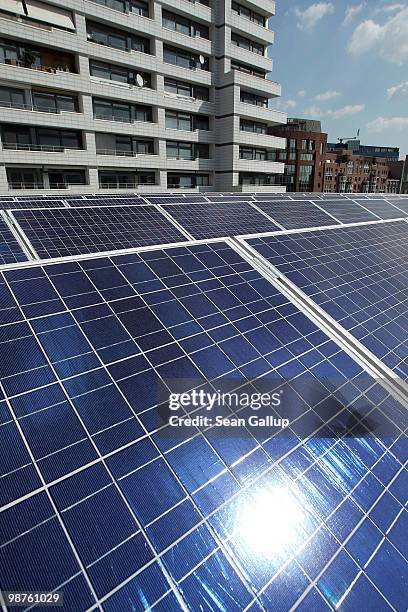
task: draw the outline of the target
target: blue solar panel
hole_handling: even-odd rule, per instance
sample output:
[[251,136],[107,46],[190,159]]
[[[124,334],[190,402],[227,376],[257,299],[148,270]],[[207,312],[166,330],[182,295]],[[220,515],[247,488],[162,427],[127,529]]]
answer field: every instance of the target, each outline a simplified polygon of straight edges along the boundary
[[64,202],[60,199],[45,199],[47,198],[39,199],[35,198],[15,201],[17,200],[7,201],[0,201],[0,208],[5,210],[9,209],[32,208],[40,207],[39,208],[51,207],[49,208],[61,207],[65,207]]
[[[84,611],[97,603],[104,611],[181,610],[307,609],[405,609],[407,573],[404,516],[408,478],[405,468],[407,446],[402,431],[406,410],[277,290],[223,243],[100,258],[3,272],[5,308],[0,309],[1,346],[8,359],[0,359],[0,464],[2,477],[0,517],[0,572],[2,590],[62,590],[66,610]],[[282,386],[289,399],[285,407],[292,416],[290,430],[259,433],[255,427],[230,435],[190,426],[178,435],[155,429],[162,418],[156,389],[159,379],[213,380],[213,390],[222,380],[251,381],[255,391],[262,380]],[[395,436],[369,434],[370,422],[387,415]],[[295,380],[314,385],[315,393],[302,400],[295,392]],[[302,433],[306,414],[313,415],[321,430]],[[326,426],[320,419],[324,414],[334,417]]]
[[337,225],[338,221],[321,210],[310,201],[289,201],[258,202],[257,206],[271,217],[275,221],[281,225],[285,229],[297,229],[333,225]]
[[166,212],[179,222],[187,232],[197,239],[203,239],[223,237],[244,234],[277,231],[281,229],[268,218],[246,202],[232,201],[224,202],[211,202],[204,204],[173,204],[165,207]]
[[364,201],[360,201],[360,204],[347,198],[327,199],[319,200],[319,206],[326,211],[338,219],[341,223],[352,223],[378,220],[378,217],[373,214],[368,210],[364,208]]
[[395,207],[390,203],[385,200],[377,198],[378,199],[370,199],[358,200],[356,197],[356,202],[362,205],[379,218],[384,220],[391,219],[395,219],[404,217],[405,215],[401,210]]
[[71,199],[69,202],[70,206],[74,207],[85,206],[117,206],[132,205],[130,206],[139,205],[146,205],[146,202],[141,198],[137,196],[118,197],[104,196],[96,196],[92,198],[88,196],[87,198],[77,199]]
[[27,257],[22,250],[16,239],[4,221],[0,218],[0,265],[8,264],[26,261]]
[[88,207],[82,208],[18,210],[13,213],[16,219],[40,258],[51,258],[152,245],[179,242],[187,239],[153,206],[144,206]]
[[150,196],[147,197],[148,201],[153,204],[158,204],[181,203],[206,203],[207,199],[201,195],[184,195],[169,195],[165,197],[155,196],[154,197]]
[[397,374],[404,379],[408,379],[408,224],[403,221],[383,224],[378,224],[254,239],[249,241],[259,252],[325,310]]

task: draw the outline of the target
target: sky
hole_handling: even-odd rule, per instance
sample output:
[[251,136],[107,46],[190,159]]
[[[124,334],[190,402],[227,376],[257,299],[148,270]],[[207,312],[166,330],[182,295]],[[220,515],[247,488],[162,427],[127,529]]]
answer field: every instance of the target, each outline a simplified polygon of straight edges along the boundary
[[328,132],[330,142],[337,142],[338,138],[352,138],[360,128],[360,141],[367,145],[400,146],[400,158],[408,153],[408,0],[338,0],[314,2],[310,0],[276,0],[276,16],[270,19],[270,26],[275,32],[275,43],[269,51],[274,61],[274,68],[270,78],[282,83],[282,98],[270,101],[273,108],[285,111],[292,117],[304,117],[321,120],[323,131]]

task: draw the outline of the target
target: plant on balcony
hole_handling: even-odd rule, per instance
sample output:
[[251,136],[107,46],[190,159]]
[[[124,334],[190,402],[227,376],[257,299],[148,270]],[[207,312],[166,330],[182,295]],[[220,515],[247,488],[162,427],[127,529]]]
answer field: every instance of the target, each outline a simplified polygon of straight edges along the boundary
[[34,63],[36,61],[36,57],[37,57],[35,52],[29,49],[24,49],[22,56],[22,62],[24,66],[24,67],[31,68],[31,67]]

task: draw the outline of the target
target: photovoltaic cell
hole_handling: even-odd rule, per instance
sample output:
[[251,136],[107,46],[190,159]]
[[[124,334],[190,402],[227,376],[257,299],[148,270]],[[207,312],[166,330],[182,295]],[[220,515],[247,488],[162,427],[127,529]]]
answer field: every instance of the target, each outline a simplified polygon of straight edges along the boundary
[[[1,469],[0,546],[1,585],[3,590],[63,590],[66,609],[82,611],[99,602],[104,610],[210,610],[275,609],[277,600],[285,610],[297,605],[316,610],[316,598],[327,608],[364,606],[369,592],[377,610],[405,608],[407,575],[402,521],[408,481],[402,462],[406,459],[405,410],[286,298],[225,244],[198,245],[3,272],[5,307],[0,310],[1,348],[9,358],[0,360]],[[226,376],[240,384],[244,379],[255,392],[260,379],[282,386],[292,418],[290,432],[262,435],[253,427],[240,434],[215,435],[214,428],[190,427],[178,435],[158,430],[158,380],[207,380],[213,390]],[[381,415],[394,422],[396,437],[369,435],[369,419]],[[293,389],[295,378],[315,384],[317,392],[302,400]],[[301,434],[306,414],[317,416],[319,430]],[[318,415],[333,417],[325,427]]]
[[[22,250],[16,239],[4,221],[0,217],[0,265],[9,264],[25,261],[28,259]],[[1,297],[0,302],[1,304]]]
[[107,206],[142,205],[146,205],[146,202],[141,198],[137,196],[121,197],[100,196],[100,197],[87,198],[77,199],[71,199],[69,202],[70,206],[74,207],[87,206]]
[[[365,199],[361,201],[362,205],[376,215],[381,219],[385,220],[390,219],[394,219],[404,217],[404,213],[390,203],[385,200],[379,199]],[[355,202],[359,203],[358,198]]]
[[252,194],[249,193],[245,195],[225,194],[221,196],[211,195],[207,195],[207,198],[209,202],[222,202],[225,200],[240,202],[240,201],[245,202],[252,200]]
[[232,202],[210,202],[206,204],[177,204],[166,206],[166,211],[175,219],[196,239],[214,238],[244,234],[275,231],[280,230],[273,222],[246,202],[236,201]]
[[339,198],[335,199],[327,199],[319,200],[319,206],[329,213],[336,217],[341,223],[352,223],[378,220],[378,217],[371,213],[370,211],[363,208],[364,201],[361,201],[362,206],[352,200],[344,198]]
[[42,199],[28,199],[16,201],[0,201],[0,208],[5,210],[9,209],[32,208],[44,208],[48,207],[53,208],[66,207],[63,201],[58,199],[54,200],[44,198]]
[[186,239],[154,206],[137,206],[95,207],[81,208],[17,210],[12,213],[40,258],[50,258],[153,245],[184,241]]
[[292,201],[257,202],[257,206],[271,217],[278,223],[288,230],[331,225],[335,225],[339,222],[321,210],[310,201]]
[[405,221],[303,233],[282,236],[251,239],[249,243],[311,298],[399,376],[404,379],[408,379],[408,225]]
[[157,196],[151,197],[153,196],[148,196],[147,198],[150,203],[155,204],[181,203],[206,203],[207,199],[201,195],[170,195],[165,197]]

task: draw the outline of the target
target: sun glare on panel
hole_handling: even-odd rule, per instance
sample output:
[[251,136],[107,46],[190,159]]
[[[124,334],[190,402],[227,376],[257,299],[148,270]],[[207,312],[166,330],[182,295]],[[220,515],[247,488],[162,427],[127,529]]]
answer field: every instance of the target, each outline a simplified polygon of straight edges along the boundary
[[268,557],[286,549],[295,543],[303,526],[305,519],[304,511],[299,503],[289,490],[282,488],[262,491],[250,499],[245,501],[238,511],[236,519],[237,527],[236,533],[241,542],[255,554]]

